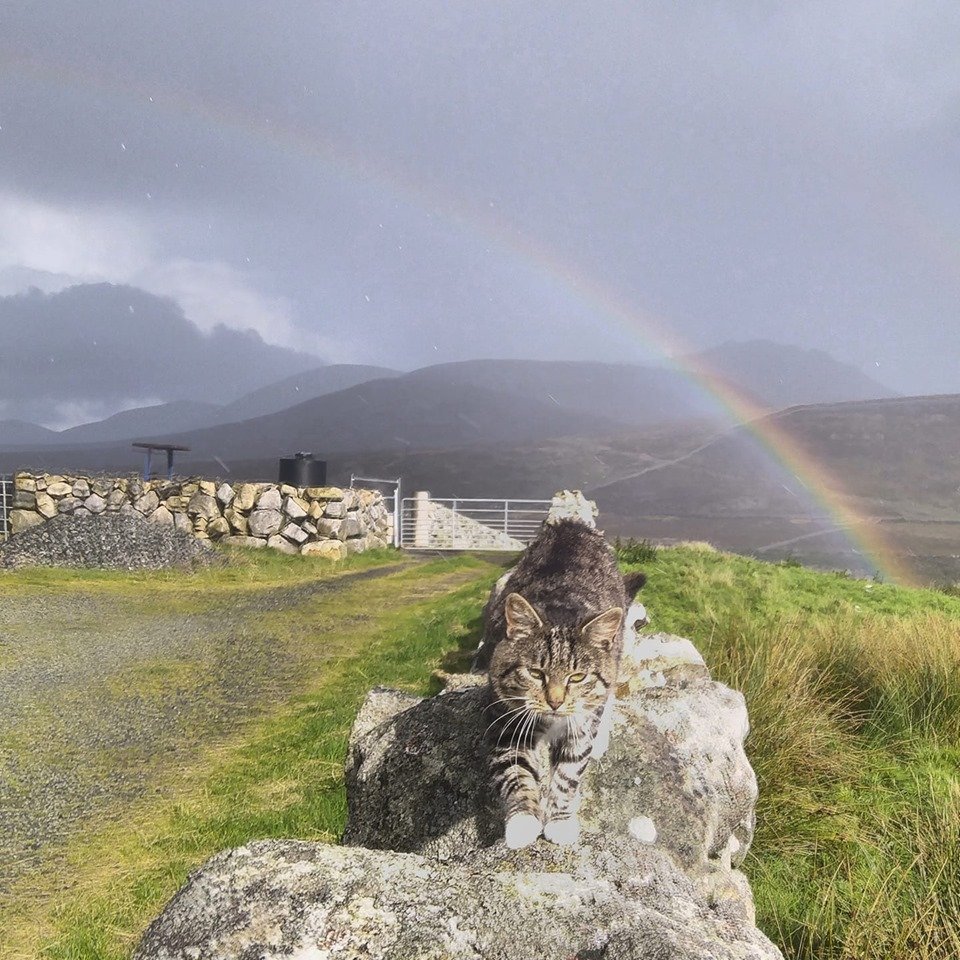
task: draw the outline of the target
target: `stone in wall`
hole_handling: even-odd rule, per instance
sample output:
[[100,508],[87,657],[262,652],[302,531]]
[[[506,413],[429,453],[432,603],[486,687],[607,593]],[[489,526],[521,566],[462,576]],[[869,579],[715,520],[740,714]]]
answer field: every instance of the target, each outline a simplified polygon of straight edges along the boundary
[[217,540],[231,546],[269,545],[280,550],[337,558],[390,541],[392,517],[383,506],[380,493],[327,487],[301,489],[269,483],[230,483],[199,478],[142,480],[138,478],[70,477],[47,474],[33,475],[20,472],[14,480],[17,531],[62,514],[91,515],[105,512],[140,513],[157,524],[172,525],[201,539]]

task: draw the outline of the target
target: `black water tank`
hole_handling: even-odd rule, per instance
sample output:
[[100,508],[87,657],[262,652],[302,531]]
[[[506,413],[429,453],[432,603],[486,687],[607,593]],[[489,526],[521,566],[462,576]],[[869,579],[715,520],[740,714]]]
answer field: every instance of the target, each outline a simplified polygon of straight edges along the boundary
[[279,462],[279,482],[300,488],[307,487],[319,487],[326,485],[326,462],[321,460],[315,460],[312,453],[306,452],[298,452],[294,456],[281,458]]

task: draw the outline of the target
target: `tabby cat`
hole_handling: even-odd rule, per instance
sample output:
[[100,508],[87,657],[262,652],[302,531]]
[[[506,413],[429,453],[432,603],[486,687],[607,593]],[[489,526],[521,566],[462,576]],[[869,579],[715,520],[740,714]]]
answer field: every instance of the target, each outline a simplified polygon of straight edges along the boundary
[[[512,848],[528,846],[542,834],[553,843],[576,843],[580,829],[577,814],[580,782],[592,755],[601,755],[614,692],[621,654],[624,612],[646,578],[641,574],[621,576],[613,552],[599,532],[576,520],[548,524],[526,550],[501,590],[492,596],[485,611],[485,633],[475,666],[488,670],[490,759],[493,777],[504,807],[506,843]],[[546,742],[550,769],[542,770],[538,755]]]

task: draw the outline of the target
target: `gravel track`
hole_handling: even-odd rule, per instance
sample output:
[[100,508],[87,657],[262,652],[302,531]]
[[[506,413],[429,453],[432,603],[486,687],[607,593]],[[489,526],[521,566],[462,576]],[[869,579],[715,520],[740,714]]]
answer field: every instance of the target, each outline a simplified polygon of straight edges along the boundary
[[201,613],[158,612],[157,604],[139,606],[127,599],[98,593],[14,596],[0,598],[0,893],[21,875],[52,857],[79,826],[121,814],[125,803],[176,779],[177,766],[192,759],[197,749],[234,730],[238,721],[285,698],[298,682],[299,656],[256,626],[260,614],[295,608],[316,595],[349,589],[360,582],[399,571],[401,564],[300,585],[217,598]]

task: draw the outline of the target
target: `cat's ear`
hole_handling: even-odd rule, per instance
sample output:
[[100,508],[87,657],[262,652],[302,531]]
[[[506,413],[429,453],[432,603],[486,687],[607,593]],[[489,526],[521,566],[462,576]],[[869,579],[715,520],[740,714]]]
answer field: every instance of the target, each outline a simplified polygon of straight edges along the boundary
[[622,622],[624,613],[623,608],[615,607],[606,611],[587,623],[581,630],[582,636],[589,644],[603,650],[610,650],[618,636]]
[[644,586],[647,581],[646,575],[641,572],[632,572],[623,575],[624,584],[628,601],[632,601],[638,591]]
[[543,626],[541,619],[531,605],[519,593],[512,593],[507,596],[505,603],[505,612],[507,623],[507,636],[511,639],[520,639],[530,635]]

